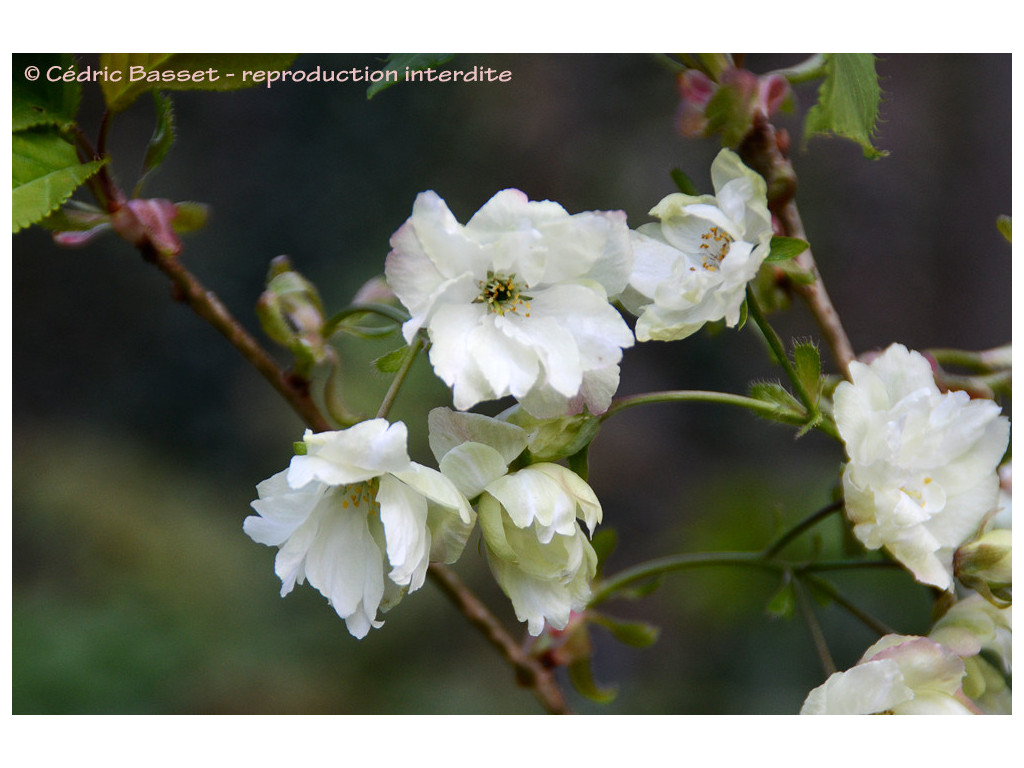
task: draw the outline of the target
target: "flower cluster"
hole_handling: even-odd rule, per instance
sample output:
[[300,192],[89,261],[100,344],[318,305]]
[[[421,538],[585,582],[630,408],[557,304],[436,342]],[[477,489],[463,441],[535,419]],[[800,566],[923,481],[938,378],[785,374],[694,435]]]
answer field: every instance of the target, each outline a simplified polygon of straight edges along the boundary
[[585,610],[598,560],[589,540],[603,513],[591,486],[556,460],[569,455],[564,446],[593,437],[589,415],[606,411],[617,388],[622,350],[634,344],[634,335],[612,302],[618,298],[639,315],[638,338],[678,338],[717,318],[735,324],[744,289],[766,255],[771,234],[763,180],[725,149],[711,168],[717,197],[669,196],[653,212],[662,222],[631,233],[621,210],[570,214],[557,203],[531,201],[519,190],[499,191],[463,226],[434,191],[418,195],[410,218],[394,233],[384,269],[388,285],[410,314],[402,329],[407,343],[425,331],[434,372],[452,388],[454,406],[462,412],[484,401],[514,396],[520,404],[498,419],[440,408],[430,414],[430,441],[440,472],[415,464],[406,456],[406,426],[375,419],[342,431],[308,434],[289,468],[262,483],[244,530],[257,542],[280,547],[275,566],[286,594],[305,579],[327,596],[354,636],[362,637],[381,623],[376,616],[422,584],[430,560],[450,562],[459,556],[477,518],[491,571],[531,634],[565,627],[572,612]]

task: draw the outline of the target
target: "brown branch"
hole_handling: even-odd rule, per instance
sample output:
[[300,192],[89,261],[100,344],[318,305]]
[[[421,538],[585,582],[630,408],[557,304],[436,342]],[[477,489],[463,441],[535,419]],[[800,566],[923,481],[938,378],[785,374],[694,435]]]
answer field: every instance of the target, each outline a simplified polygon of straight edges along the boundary
[[453,601],[460,611],[484,636],[516,670],[517,681],[523,686],[531,689],[549,714],[571,714],[554,675],[536,659],[525,653],[484,605],[462,582],[452,570],[439,563],[430,563],[428,574],[444,593]]
[[[781,225],[783,235],[808,240],[794,199],[797,187],[796,174],[788,157],[789,137],[785,131],[778,131],[763,114],[757,114],[751,128],[737,149],[745,164],[762,175],[766,181],[769,208]],[[848,379],[848,365],[855,357],[853,348],[825,288],[811,250],[807,248],[795,261],[798,266],[813,276],[813,282],[793,286],[812,312],[842,374]]]
[[331,426],[320,411],[310,393],[309,382],[282,371],[261,346],[244,328],[221,302],[215,293],[206,289],[181,263],[175,256],[161,253],[147,242],[138,246],[144,258],[163,272],[173,283],[177,298],[186,303],[201,317],[208,322],[226,338],[264,377],[288,402],[308,427],[318,432],[330,430]]
[[[810,247],[795,258],[796,264],[815,278],[812,282],[794,285],[794,290],[804,299],[814,316],[823,334],[844,377],[849,378],[848,367],[855,357],[852,345],[842,325],[837,312],[824,286]],[[777,211],[778,217],[787,236],[807,240],[795,201],[790,200]]]

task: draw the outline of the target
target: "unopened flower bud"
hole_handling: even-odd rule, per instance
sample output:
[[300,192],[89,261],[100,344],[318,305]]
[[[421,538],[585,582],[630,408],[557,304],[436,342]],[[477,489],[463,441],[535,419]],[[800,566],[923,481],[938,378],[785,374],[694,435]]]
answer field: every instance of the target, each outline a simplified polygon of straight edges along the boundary
[[314,285],[299,273],[291,269],[291,263],[283,256],[273,260],[269,271],[267,287],[257,303],[257,312],[264,330],[270,338],[291,349],[305,368],[322,361],[326,355],[326,348],[322,337],[323,317],[322,303]]
[[997,606],[1002,607],[1011,603],[1012,575],[1012,533],[1010,529],[994,529],[987,532],[977,539],[959,548],[954,555],[954,571],[957,578],[966,586],[976,591]]

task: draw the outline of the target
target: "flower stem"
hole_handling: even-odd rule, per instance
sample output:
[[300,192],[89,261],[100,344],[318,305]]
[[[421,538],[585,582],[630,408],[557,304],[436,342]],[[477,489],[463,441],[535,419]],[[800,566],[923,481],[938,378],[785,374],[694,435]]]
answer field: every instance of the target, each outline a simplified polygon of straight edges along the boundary
[[815,512],[781,535],[763,551],[762,557],[769,560],[793,540],[806,530],[843,508],[843,501],[837,501]]
[[806,592],[806,588],[798,579],[794,579],[793,585],[798,607],[805,620],[820,661],[827,677],[836,672],[836,667],[828,648],[820,625],[814,613],[812,604]]
[[825,580],[808,573],[804,573],[799,576],[830,597],[833,601],[859,620],[868,627],[880,635],[895,634],[894,630],[870,614],[856,606],[841,594],[835,586]]
[[713,391],[687,390],[670,390],[618,398],[599,419],[603,421],[613,415],[629,408],[641,405],[672,402],[709,402],[740,406],[769,417],[778,416],[779,406],[775,404],[745,396]]
[[801,402],[807,410],[808,416],[812,418],[817,415],[818,409],[815,401],[807,391],[788,356],[783,343],[765,316],[751,287],[748,285],[746,291],[748,311],[750,316],[761,331],[779,364],[781,365],[792,384]]
[[643,563],[623,571],[612,578],[596,583],[589,605],[591,608],[612,597],[614,593],[634,583],[653,578],[667,572],[710,566],[742,566],[777,572],[785,571],[788,567],[785,563],[766,559],[760,553],[754,552],[712,552],[690,553],[663,557]]
[[538,660],[531,657],[519,646],[478,598],[469,590],[452,570],[439,563],[431,563],[428,568],[428,574],[438,587],[449,597],[464,616],[469,620],[515,669],[519,683],[531,689],[549,714],[570,714],[569,710],[558,684],[551,671],[543,666]]
[[423,347],[423,337],[418,334],[407,349],[405,356],[383,400],[377,413],[377,418],[386,418],[407,376],[418,353]]

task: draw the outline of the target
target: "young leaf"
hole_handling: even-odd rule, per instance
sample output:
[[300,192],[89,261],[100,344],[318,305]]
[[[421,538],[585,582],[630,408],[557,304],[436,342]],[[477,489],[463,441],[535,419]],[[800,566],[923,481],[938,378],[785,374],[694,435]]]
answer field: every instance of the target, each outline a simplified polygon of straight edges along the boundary
[[607,629],[620,642],[635,647],[647,647],[656,642],[660,633],[659,628],[648,623],[639,621],[628,621],[610,617],[602,614],[592,612],[588,615],[590,621]]
[[813,342],[807,341],[795,345],[793,352],[794,368],[805,390],[809,393],[816,403],[821,389],[821,367],[820,354]]
[[798,238],[779,236],[772,236],[770,246],[770,251],[768,255],[765,259],[765,262],[778,262],[790,260],[804,252],[810,246],[807,242]]
[[1012,243],[1012,221],[1010,216],[1004,215],[1000,215],[997,219],[997,227],[999,231],[1007,241]]
[[618,695],[615,687],[601,688],[594,679],[589,657],[583,657],[570,664],[567,669],[569,679],[576,691],[587,698],[600,703],[607,703],[613,700]]
[[[64,126],[74,121],[80,100],[81,86],[76,81],[66,82],[62,80],[55,82],[49,80],[45,73],[52,67],[59,66],[63,72],[73,68],[74,62],[71,54],[13,54],[12,108],[12,131],[19,131],[42,125]],[[41,74],[36,80],[30,80],[22,74],[31,66],[37,67]]]
[[598,560],[596,577],[600,577],[601,572],[608,556],[612,553],[617,545],[617,534],[615,530],[606,526],[602,526],[601,529],[595,532],[591,540],[591,544],[594,550]]
[[871,54],[825,54],[825,78],[819,90],[818,101],[809,111],[805,119],[804,142],[816,134],[832,134],[853,140],[862,146],[865,157],[874,159],[889,154],[875,148],[871,141],[876,128],[881,91],[875,69],[875,57]]
[[289,68],[298,54],[249,54],[239,53],[219,54],[197,53],[176,54],[166,53],[109,53],[100,55],[100,66],[122,73],[120,81],[101,80],[100,84],[108,107],[113,112],[125,110],[145,91],[190,90],[230,91],[261,85],[268,86],[259,73],[278,72]]
[[155,92],[153,94],[156,111],[156,125],[145,152],[141,174],[135,189],[135,196],[138,197],[145,180],[164,160],[174,141],[174,116],[170,96]]
[[785,409],[799,413],[803,413],[803,408],[799,401],[780,384],[773,382],[756,382],[750,386],[749,394],[752,398],[775,404]]
[[16,133],[12,136],[12,163],[13,189],[12,193],[13,233],[36,223],[61,206],[82,183],[99,170],[106,160],[80,163],[74,148],[55,131],[35,129]]
[[403,346],[384,355],[374,361],[374,367],[379,371],[383,373],[395,373],[399,370],[408,350],[409,347]]
[[793,584],[791,578],[787,572],[784,578],[781,586],[768,602],[765,609],[767,613],[774,616],[787,619],[792,618],[795,612],[796,602],[796,597]]
[[388,57],[386,66],[383,68],[385,72],[393,71],[398,73],[398,80],[385,78],[370,85],[367,90],[367,99],[372,99],[377,93],[406,79],[407,72],[424,70],[437,67],[451,60],[456,55],[450,53],[434,54],[392,54]]
[[679,168],[673,168],[671,172],[671,176],[679,191],[690,196],[698,196],[698,191],[692,180]]

